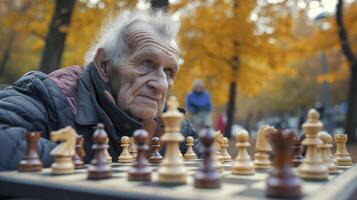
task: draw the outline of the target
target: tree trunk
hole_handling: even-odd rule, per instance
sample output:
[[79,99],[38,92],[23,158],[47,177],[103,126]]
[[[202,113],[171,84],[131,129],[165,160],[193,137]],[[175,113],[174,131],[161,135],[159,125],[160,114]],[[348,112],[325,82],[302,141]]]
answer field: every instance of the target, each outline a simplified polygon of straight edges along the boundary
[[169,0],[151,0],[151,5],[152,9],[161,9],[165,11],[166,12],[169,6]]
[[[230,84],[229,93],[229,100],[227,108],[227,122],[225,128],[225,134],[224,132],[225,137],[230,138],[231,138],[231,131],[234,119],[235,108],[237,88],[236,78],[237,76],[239,64],[240,63],[239,56],[239,41],[235,38],[235,34],[234,34],[232,39],[233,47],[233,51],[234,53],[231,59],[231,64],[232,74],[233,72],[232,80]],[[234,16],[233,16],[235,20],[235,18],[238,14],[237,10],[238,6],[238,1],[236,0],[233,3],[233,8],[232,6]]]
[[230,84],[229,93],[229,99],[227,109],[227,120],[225,128],[225,134],[224,132],[225,137],[230,138],[231,138],[231,131],[234,119],[235,108],[236,96],[236,85],[237,87],[236,81],[232,81]]
[[67,32],[75,3],[75,0],[56,0],[56,7],[49,27],[49,31],[46,40],[45,47],[43,51],[40,66],[40,71],[45,73],[49,73],[59,68],[62,55],[64,49]]
[[348,38],[347,32],[344,25],[343,18],[343,0],[338,0],[336,7],[336,22],[338,29],[338,33],[341,44],[341,48],[348,61],[350,65],[350,73],[351,71],[348,99],[348,109],[346,118],[345,131],[349,136],[349,142],[357,141],[356,134],[357,136],[357,60],[354,55],[351,48]]
[[4,71],[5,73],[6,66],[9,60],[10,60],[11,54],[12,49],[15,38],[15,33],[12,31],[11,30],[9,37],[8,42],[3,54],[2,58],[0,62],[0,75],[3,75]]
[[348,105],[348,109],[346,119],[345,129],[347,134],[349,135],[349,142],[356,142],[357,140],[357,90],[357,62],[355,62],[354,66],[351,66],[350,84],[349,87]]

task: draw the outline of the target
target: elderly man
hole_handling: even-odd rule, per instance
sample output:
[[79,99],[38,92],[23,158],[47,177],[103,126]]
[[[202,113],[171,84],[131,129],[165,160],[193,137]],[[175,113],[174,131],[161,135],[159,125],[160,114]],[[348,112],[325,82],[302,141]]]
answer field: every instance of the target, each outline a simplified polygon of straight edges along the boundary
[[[99,122],[104,123],[109,137],[109,151],[115,161],[120,151],[119,140],[123,135],[131,136],[134,130],[141,128],[146,128],[151,135],[160,134],[162,126],[158,119],[164,107],[168,91],[172,87],[174,79],[179,67],[178,62],[181,54],[175,40],[178,29],[178,25],[170,17],[163,14],[149,14],[142,12],[125,12],[105,27],[101,35],[86,55],[86,65],[84,69],[78,66],[64,68],[47,75],[40,72],[30,72],[26,74],[12,85],[0,93],[0,170],[8,170],[16,167],[24,153],[26,142],[24,138],[25,133],[29,131],[39,131],[43,134],[38,146],[39,154],[46,167],[53,161],[49,153],[56,144],[48,140],[50,131],[59,129],[69,125],[75,128],[78,134],[84,135],[86,155],[85,161],[89,162],[93,155],[91,148],[93,128]],[[189,122],[183,121],[181,129],[185,136],[196,135]]]

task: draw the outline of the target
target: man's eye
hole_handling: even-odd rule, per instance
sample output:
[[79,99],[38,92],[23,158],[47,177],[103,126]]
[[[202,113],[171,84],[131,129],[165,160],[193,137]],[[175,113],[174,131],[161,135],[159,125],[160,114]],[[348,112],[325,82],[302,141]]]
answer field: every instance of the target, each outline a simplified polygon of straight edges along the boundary
[[172,69],[170,68],[168,68],[164,70],[165,73],[167,77],[172,78],[173,78],[173,73],[174,73]]
[[150,60],[145,60],[140,64],[143,66],[147,68],[154,68],[155,65],[154,62],[153,62]]

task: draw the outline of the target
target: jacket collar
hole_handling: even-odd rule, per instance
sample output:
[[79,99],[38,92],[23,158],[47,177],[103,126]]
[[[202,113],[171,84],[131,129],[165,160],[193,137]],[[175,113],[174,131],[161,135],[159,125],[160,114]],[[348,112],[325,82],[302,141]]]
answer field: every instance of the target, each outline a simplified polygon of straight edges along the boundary
[[[77,108],[78,110],[76,117],[76,123],[82,125],[91,125],[93,126],[100,122],[104,123],[108,130],[113,129],[113,123],[117,133],[121,134],[117,136],[125,136],[123,135],[131,136],[135,130],[144,127],[141,123],[131,117],[123,111],[117,106],[111,103],[106,97],[100,90],[107,87],[104,82],[100,79],[96,78],[98,75],[93,63],[90,63],[85,69],[80,78],[79,83]],[[105,106],[104,110],[100,104]],[[100,102],[98,102],[98,97],[100,97]]]

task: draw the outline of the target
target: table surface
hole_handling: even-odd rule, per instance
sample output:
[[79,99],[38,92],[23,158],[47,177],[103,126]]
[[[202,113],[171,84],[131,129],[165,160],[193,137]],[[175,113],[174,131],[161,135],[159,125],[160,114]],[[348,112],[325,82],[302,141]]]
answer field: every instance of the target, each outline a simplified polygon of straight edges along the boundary
[[[265,195],[266,179],[268,175],[267,171],[257,171],[256,175],[248,176],[242,176],[232,175],[230,171],[233,162],[224,163],[225,172],[222,175],[222,187],[218,189],[199,189],[193,187],[193,176],[197,171],[201,162],[197,160],[195,161],[185,161],[188,173],[187,185],[165,185],[158,183],[157,166],[151,165],[153,172],[151,182],[132,182],[127,180],[127,171],[131,165],[114,163],[112,164],[113,172],[113,177],[109,179],[95,181],[86,179],[86,169],[76,170],[74,174],[66,175],[52,175],[50,168],[43,169],[41,172],[31,173],[21,173],[14,171],[0,172],[0,196],[11,197],[19,197],[49,199],[156,199],[230,199],[266,199]],[[328,181],[302,181],[302,188],[304,195],[304,199],[352,199],[357,197],[357,165],[347,169],[339,169],[337,175],[330,175]]]

